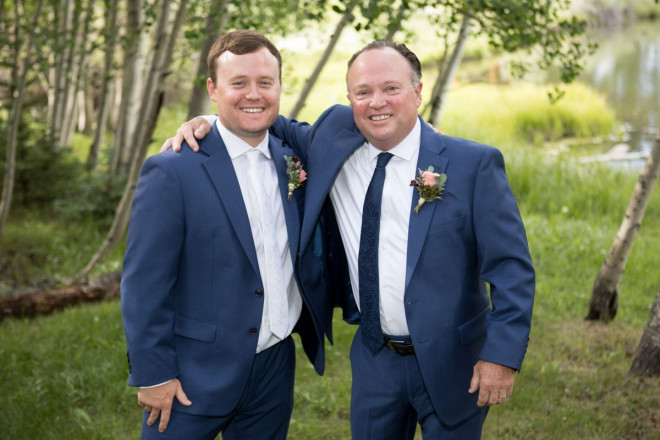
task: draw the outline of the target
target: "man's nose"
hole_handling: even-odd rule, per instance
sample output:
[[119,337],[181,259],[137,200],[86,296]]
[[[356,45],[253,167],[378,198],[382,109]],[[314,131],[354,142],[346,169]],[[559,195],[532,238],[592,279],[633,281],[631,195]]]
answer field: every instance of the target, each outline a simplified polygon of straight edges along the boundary
[[258,86],[255,84],[248,86],[248,89],[246,93],[246,98],[252,100],[257,100],[261,98],[261,95]]
[[385,105],[386,101],[381,93],[374,93],[372,96],[369,104],[371,108],[375,109],[383,107]]

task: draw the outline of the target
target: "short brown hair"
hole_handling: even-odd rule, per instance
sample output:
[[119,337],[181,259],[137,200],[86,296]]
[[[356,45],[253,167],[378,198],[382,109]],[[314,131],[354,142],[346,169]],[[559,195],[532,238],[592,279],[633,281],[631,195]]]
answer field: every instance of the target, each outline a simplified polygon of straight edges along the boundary
[[280,80],[281,82],[282,59],[278,50],[269,39],[257,32],[249,30],[238,30],[226,33],[215,42],[211,48],[208,55],[207,60],[210,77],[214,84],[216,80],[216,61],[219,56],[226,51],[239,55],[252,53],[264,47],[278,60]]
[[368,44],[354,54],[348,62],[348,69],[349,69],[357,57],[364,52],[369,50],[386,48],[388,47],[393,49],[400,53],[409,62],[413,75],[412,81],[415,86],[421,81],[422,72],[421,71],[421,64],[417,56],[403,44],[393,42],[386,40],[377,40]]

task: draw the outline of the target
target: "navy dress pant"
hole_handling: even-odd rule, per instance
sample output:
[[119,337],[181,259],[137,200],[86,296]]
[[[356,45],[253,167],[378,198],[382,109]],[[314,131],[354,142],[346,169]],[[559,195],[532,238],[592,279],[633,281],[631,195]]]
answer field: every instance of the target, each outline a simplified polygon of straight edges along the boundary
[[399,355],[384,346],[374,355],[370,352],[362,341],[362,332],[357,330],[351,347],[352,387],[350,416],[351,422],[352,440],[413,440],[417,423],[421,425],[423,440],[480,440],[482,428],[488,410],[487,406],[480,409],[475,408],[475,415],[456,426],[447,426],[438,418],[425,387],[415,355]]
[[[295,350],[293,339],[289,337],[280,343],[260,353],[255,355],[249,379],[242,397],[232,413],[221,416],[203,416],[180,412],[173,408],[167,430],[162,433],[158,432],[158,420],[152,427],[146,424],[149,414],[145,413],[141,438],[147,440],[165,439],[178,440],[213,440],[222,431],[223,440],[261,440],[265,439],[286,440],[294,402]],[[182,384],[184,391],[186,384]]]

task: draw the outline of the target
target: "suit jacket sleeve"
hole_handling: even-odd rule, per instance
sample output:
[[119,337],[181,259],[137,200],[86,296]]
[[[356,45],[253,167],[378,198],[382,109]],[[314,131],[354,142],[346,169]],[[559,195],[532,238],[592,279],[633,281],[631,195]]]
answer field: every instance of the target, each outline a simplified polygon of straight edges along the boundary
[[144,164],[135,194],[130,219],[121,286],[121,303],[129,360],[129,386],[148,386],[161,383],[178,376],[178,372],[174,339],[174,319],[173,290],[176,282],[184,229],[183,202],[178,178],[167,159],[168,153],[150,157]]
[[474,225],[478,249],[477,248],[481,278],[490,284],[492,310],[488,317],[487,339],[480,354],[480,359],[519,369],[526,351],[530,331],[535,282],[535,276],[528,247],[525,231],[519,211],[507,179],[502,154],[496,149],[489,149],[482,157],[477,173],[473,200],[474,216]]
[[308,163],[308,156],[309,148],[312,136],[312,127],[308,124],[304,122],[299,122],[294,119],[287,118],[280,115],[269,129],[273,135],[281,139],[285,143],[292,148],[297,155],[301,158],[304,164]]

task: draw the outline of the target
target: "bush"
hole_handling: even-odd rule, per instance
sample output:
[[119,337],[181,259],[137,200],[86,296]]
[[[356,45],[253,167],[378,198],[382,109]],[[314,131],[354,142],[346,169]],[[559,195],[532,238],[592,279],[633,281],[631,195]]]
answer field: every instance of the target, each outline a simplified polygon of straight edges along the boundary
[[[16,156],[15,181],[12,202],[13,207],[48,209],[57,198],[73,196],[77,190],[77,184],[83,172],[83,168],[81,164],[71,157],[71,150],[65,149],[58,150],[48,135],[44,124],[37,123],[28,113],[24,113],[19,126],[17,151]],[[6,143],[0,146],[2,173],[4,173],[6,150]],[[0,128],[3,139],[6,138],[6,124]]]
[[[57,149],[54,142],[48,135],[45,125],[34,121],[32,117],[25,113],[19,127],[14,189],[12,203],[12,210],[47,212],[49,216],[54,214],[66,221],[84,221],[92,219],[98,222],[99,228],[107,228],[112,219],[125,184],[125,179],[112,178],[101,172],[88,173],[70,148]],[[3,172],[6,144],[1,144],[0,149],[0,164]],[[0,127],[0,135],[6,136],[6,124]]]

